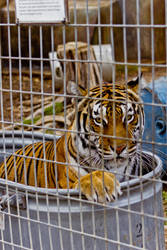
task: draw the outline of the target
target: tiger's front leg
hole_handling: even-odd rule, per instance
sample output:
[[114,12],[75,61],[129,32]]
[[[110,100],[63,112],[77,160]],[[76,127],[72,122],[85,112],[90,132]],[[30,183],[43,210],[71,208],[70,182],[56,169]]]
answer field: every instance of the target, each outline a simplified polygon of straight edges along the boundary
[[105,201],[110,202],[116,199],[117,196],[122,194],[120,187],[120,185],[114,174],[107,172],[100,171],[98,170],[99,171],[94,171],[80,178],[80,180],[77,180],[74,184],[73,188],[81,189],[81,193],[85,195],[88,200],[102,203],[107,202]]

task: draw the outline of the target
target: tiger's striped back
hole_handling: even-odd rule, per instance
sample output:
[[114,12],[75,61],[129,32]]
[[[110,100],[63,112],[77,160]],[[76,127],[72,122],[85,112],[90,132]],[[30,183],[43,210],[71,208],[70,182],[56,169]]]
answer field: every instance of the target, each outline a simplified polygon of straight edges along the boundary
[[[65,151],[65,135],[56,140],[56,147],[53,141],[44,142],[39,142],[32,144],[28,145],[25,147],[16,151],[13,155],[9,156],[0,166],[0,178],[27,185],[45,188],[72,188],[78,177],[77,175],[67,163],[68,160]],[[66,139],[68,140],[70,137],[70,133],[66,133]]]
[[51,141],[44,144],[40,142],[33,144],[28,145],[24,148],[17,150],[14,155],[12,155],[6,159],[5,163],[1,164],[0,169],[0,178],[1,178],[27,185],[42,187],[55,188],[56,186],[55,170],[54,157],[54,142]]

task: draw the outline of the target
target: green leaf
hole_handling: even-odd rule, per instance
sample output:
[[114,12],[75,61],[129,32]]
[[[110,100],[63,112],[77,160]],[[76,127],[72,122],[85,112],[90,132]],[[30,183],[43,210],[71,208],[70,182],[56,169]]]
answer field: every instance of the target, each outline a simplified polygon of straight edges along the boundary
[[33,118],[33,123],[31,119],[25,119],[23,120],[23,124],[30,125],[35,124],[39,119],[40,121],[41,116],[38,116]]
[[[55,114],[58,114],[62,112],[63,110],[63,103],[56,102],[55,105]],[[54,105],[50,106],[44,109],[44,115],[53,115],[53,106]]]

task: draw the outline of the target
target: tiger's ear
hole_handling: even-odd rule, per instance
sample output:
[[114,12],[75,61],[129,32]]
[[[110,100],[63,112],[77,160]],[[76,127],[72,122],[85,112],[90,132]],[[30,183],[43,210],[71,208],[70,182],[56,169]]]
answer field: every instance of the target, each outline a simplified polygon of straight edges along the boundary
[[67,91],[68,93],[73,95],[80,96],[86,96],[87,92],[88,91],[81,86],[82,85],[77,85],[75,82],[71,81],[68,82]]
[[127,87],[133,91],[137,93],[139,92],[139,88],[142,86],[140,84],[142,80],[142,77],[143,73],[141,73],[140,76],[139,76],[134,79],[133,79],[127,83]]

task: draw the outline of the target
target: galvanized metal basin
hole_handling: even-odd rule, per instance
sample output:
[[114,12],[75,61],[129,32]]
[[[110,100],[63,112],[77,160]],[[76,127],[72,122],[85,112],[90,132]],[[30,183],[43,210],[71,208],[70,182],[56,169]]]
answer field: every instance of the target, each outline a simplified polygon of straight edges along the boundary
[[[134,249],[164,249],[163,211],[162,204],[162,185],[159,178],[162,168],[162,163],[158,156],[153,155],[153,162],[156,166],[154,170],[147,173],[140,178],[136,178],[120,184],[124,194],[118,200],[110,204],[98,205],[79,198],[79,193],[75,190],[58,190],[37,188],[14,183],[0,179],[1,186],[0,189],[2,194],[6,187],[6,182],[10,192],[17,192],[26,196],[26,209],[18,209],[11,207],[10,210],[5,210],[5,229],[1,235],[1,240],[3,235],[4,249],[33,249],[37,250],[64,249],[68,250],[73,249],[77,250],[82,249],[90,250],[95,249],[99,250],[106,249],[116,250],[117,249],[125,250]],[[20,132],[15,133],[9,132],[5,133],[5,137],[1,132],[0,137],[0,161],[3,160],[4,151],[11,151],[14,145],[16,149],[23,146],[22,135]],[[24,143],[28,144],[32,143],[32,133],[24,133]],[[41,141],[43,138],[43,134],[33,134],[34,141]],[[48,135],[44,138],[47,140],[53,139],[54,136]],[[3,249],[3,244],[0,242],[0,249]],[[152,155],[149,151],[144,153]]]

